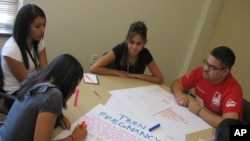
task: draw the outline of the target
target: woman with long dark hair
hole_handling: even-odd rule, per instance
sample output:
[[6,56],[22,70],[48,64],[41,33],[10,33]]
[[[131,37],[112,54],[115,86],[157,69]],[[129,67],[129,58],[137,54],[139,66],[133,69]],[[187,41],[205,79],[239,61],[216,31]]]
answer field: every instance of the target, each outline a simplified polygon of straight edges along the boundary
[[[110,51],[97,60],[91,67],[90,70],[93,73],[105,75],[111,75],[123,77],[127,78],[131,78],[138,79],[154,83],[161,84],[165,81],[164,80],[163,76],[160,70],[149,51],[145,46],[147,42],[147,28],[143,21],[138,21],[131,24],[126,37],[125,41],[120,44],[116,46]],[[145,68],[148,68],[151,74],[144,74]]]
[[16,90],[20,89],[20,83],[27,77],[35,73],[39,70],[43,68],[47,65],[47,57],[45,48],[45,44],[43,38],[45,33],[46,21],[46,17],[44,12],[41,8],[34,4],[25,4],[18,12],[14,23],[13,34],[6,42],[3,47],[1,53],[1,64],[4,78],[3,79],[4,84],[3,86],[3,90],[10,94],[15,94]]
[[[62,108],[66,108],[66,102],[72,95],[74,93],[77,86],[81,81],[84,73],[83,69],[80,63],[72,56],[68,54],[64,54],[57,57],[43,69],[34,75],[27,78],[21,84],[21,88],[17,92],[17,97],[5,120],[4,125],[0,129],[0,141],[34,141],[38,140],[49,141],[51,140],[56,121],[62,113]],[[87,134],[86,125],[80,128],[79,125],[74,129],[73,134],[61,140],[68,141],[81,141],[86,138]],[[60,120],[62,127],[69,130],[71,125],[69,121],[66,117],[62,117]]]

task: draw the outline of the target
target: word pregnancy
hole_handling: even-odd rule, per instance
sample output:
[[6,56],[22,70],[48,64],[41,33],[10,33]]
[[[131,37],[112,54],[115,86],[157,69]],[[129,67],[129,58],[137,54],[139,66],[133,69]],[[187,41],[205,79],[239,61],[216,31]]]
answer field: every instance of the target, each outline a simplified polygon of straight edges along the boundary
[[137,121],[132,119],[125,115],[121,114],[117,115],[119,116],[115,118],[108,114],[109,113],[104,112],[100,112],[98,115],[98,117],[112,124],[127,131],[137,135],[144,139],[151,141],[162,141],[156,137],[151,133],[147,130],[147,126]]

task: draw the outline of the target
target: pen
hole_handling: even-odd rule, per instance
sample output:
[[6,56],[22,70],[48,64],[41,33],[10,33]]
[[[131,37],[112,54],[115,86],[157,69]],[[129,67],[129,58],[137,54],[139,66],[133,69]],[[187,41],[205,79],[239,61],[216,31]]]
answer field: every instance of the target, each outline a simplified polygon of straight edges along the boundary
[[160,127],[160,123],[157,124],[153,126],[154,127],[149,128],[150,133],[151,132],[156,129]]
[[84,121],[82,121],[82,122],[79,127],[79,128],[83,128],[85,126],[86,122]]
[[93,82],[93,81],[89,76],[85,74],[84,76],[90,81]]
[[92,91],[94,94],[100,98],[102,97],[93,89],[92,90]]

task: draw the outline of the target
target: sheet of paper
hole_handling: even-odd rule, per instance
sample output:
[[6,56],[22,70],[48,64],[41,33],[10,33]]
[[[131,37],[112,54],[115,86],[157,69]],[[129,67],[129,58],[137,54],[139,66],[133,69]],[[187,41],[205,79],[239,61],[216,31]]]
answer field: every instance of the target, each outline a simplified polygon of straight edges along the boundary
[[168,99],[170,98],[168,97],[173,95],[169,93],[157,85],[152,85],[150,86],[145,86],[133,88],[124,89],[114,90],[110,91],[110,94],[114,96],[118,99],[122,101],[125,101],[124,104],[129,105],[132,107],[136,107],[136,110],[142,110],[143,112],[147,112],[151,114],[155,114],[165,109],[169,108],[169,102],[173,99]]
[[[161,123],[161,127],[165,132],[169,138],[173,138],[195,132],[204,129],[210,128],[212,127],[194,114],[190,112],[187,108],[177,105],[174,95],[170,94],[158,86],[142,86],[144,87],[139,87],[126,89],[122,89],[110,91],[111,95],[115,97],[119,103],[118,103],[112,107],[118,107],[118,105],[126,105],[128,110],[139,113],[141,120],[152,123],[157,121],[157,122]],[[149,107],[152,103],[157,104],[159,108],[158,112],[154,114],[151,114],[153,109],[154,113],[158,110]],[[148,112],[149,109],[151,112]]]
[[[145,115],[143,114],[142,114],[138,111],[133,112],[133,111],[129,109],[126,105],[122,104],[123,103],[118,100],[118,99],[113,96],[112,95],[105,105],[106,108],[109,109],[113,109],[111,110],[118,113],[122,113],[130,117],[133,117],[138,120],[145,123],[147,126],[148,124],[150,128],[151,127],[159,123],[158,121],[147,119],[145,121],[145,118],[142,118],[140,117]],[[153,131],[152,132],[157,136],[165,139],[167,135],[161,126],[160,127]],[[169,139],[166,141],[170,141]],[[180,139],[179,141],[181,141]]]
[[134,118],[122,113],[117,113],[109,109],[108,109],[103,105],[99,104],[72,124],[72,126],[71,130],[66,130],[54,138],[55,140],[61,138],[66,137],[71,134],[75,126],[83,121],[86,121],[87,126],[88,134],[86,141],[97,141],[95,140],[102,141],[149,141],[164,141],[164,138],[156,136],[153,132],[149,132],[148,129],[149,127],[144,123]]
[[[138,112],[134,113],[133,111],[129,110],[127,106],[121,103],[118,99],[113,96],[112,95],[105,105],[106,108],[111,109],[114,111],[119,112],[119,111],[123,113],[127,113],[125,114],[130,115],[136,116],[137,115],[145,116],[145,114],[139,114]],[[154,131],[153,130],[154,134],[164,137],[164,141],[186,141],[185,136],[187,135],[183,134],[184,135],[179,134],[179,135],[175,137],[171,137],[166,134],[166,131],[162,130],[163,129],[159,130],[158,129]],[[158,121],[152,120],[146,120],[145,122],[149,125],[156,124],[154,123],[158,123]],[[148,117],[151,118],[151,117],[152,116]]]
[[211,128],[211,126],[207,124],[207,123],[197,116],[189,111],[187,108],[183,107],[180,106],[176,104],[177,105],[172,105],[172,107],[160,112],[160,113],[154,115],[154,119],[161,122],[162,126],[166,132],[170,137],[176,137],[183,134],[184,135],[199,131],[205,129]]
[[85,83],[95,84],[99,84],[99,82],[98,78],[96,74],[88,73],[84,73],[84,77],[83,78]]

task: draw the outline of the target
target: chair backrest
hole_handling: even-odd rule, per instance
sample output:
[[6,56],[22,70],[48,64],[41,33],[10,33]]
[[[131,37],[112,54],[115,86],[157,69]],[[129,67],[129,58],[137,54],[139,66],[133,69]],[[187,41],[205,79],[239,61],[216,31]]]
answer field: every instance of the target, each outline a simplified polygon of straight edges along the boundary
[[[4,86],[3,79],[3,74],[1,64],[1,54],[0,56],[0,98],[4,98],[3,99],[0,104],[0,113],[7,115],[7,114],[9,110],[10,106],[6,107],[5,103],[3,103],[7,100],[9,100],[14,101],[16,97],[13,95],[6,93],[3,89],[3,84]],[[2,121],[0,125],[4,123]]]
[[1,54],[0,57],[0,92],[4,92],[3,87],[4,84],[3,79],[3,74],[1,64]]
[[248,100],[244,99],[243,100],[243,122],[247,124],[250,124],[250,102]]
[[15,100],[16,98],[14,95],[10,94],[7,93],[3,88],[4,83],[3,80],[3,76],[4,78],[1,65],[1,54],[0,56],[0,98],[3,98],[11,100]]

